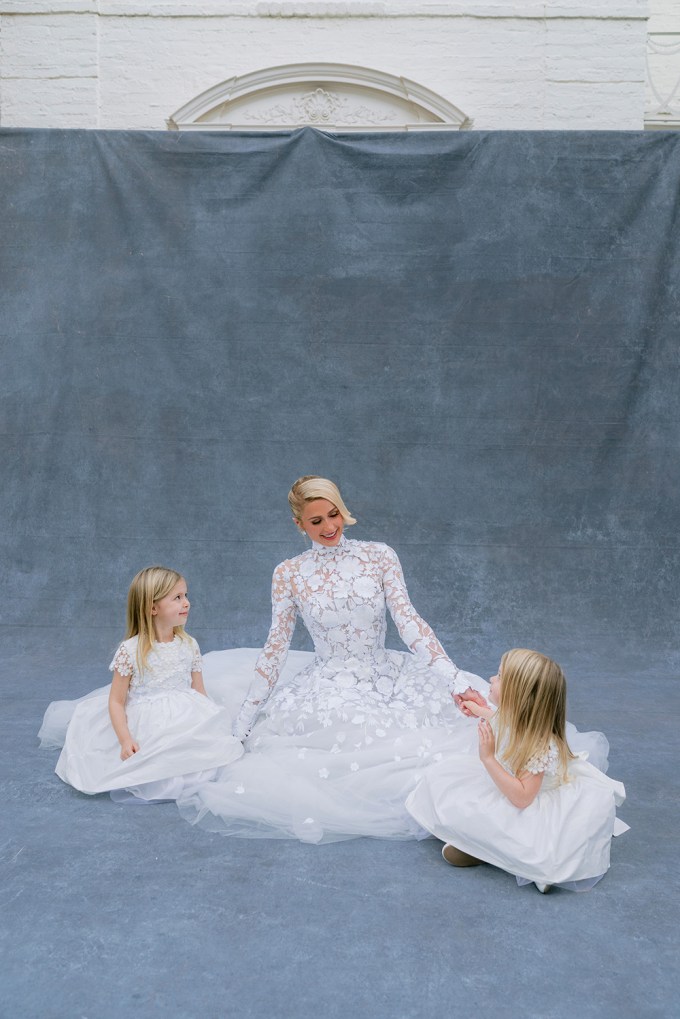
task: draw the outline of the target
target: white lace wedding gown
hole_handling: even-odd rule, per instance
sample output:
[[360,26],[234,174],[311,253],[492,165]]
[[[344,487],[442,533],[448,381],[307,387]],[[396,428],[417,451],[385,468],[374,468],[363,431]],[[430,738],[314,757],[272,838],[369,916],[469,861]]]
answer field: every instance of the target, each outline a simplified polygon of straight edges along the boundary
[[111,722],[108,709],[109,687],[102,688],[79,700],[54,702],[48,706],[39,735],[43,746],[63,746],[55,771],[63,781],[88,794],[107,792],[118,802],[148,802],[173,799],[215,778],[218,769],[240,757],[243,751],[241,743],[232,736],[232,720],[228,712],[191,687],[191,673],[202,671],[200,650],[196,641],[187,635],[184,640],[177,636],[169,643],[153,643],[144,671],[140,671],[137,660],[137,636],[124,641],[119,647],[110,666],[122,675],[131,676],[125,710],[130,731],[140,750],[123,762],[120,757],[120,745]]
[[[453,751],[477,753],[477,720],[462,716],[450,696],[471,686],[488,695],[488,684],[476,676],[460,671],[448,658],[433,632],[411,605],[396,553],[384,544],[343,539],[336,547],[314,547],[275,568],[272,587],[273,623],[262,653],[243,648],[204,656],[204,679],[212,696],[234,709],[244,698],[244,670],[256,670],[237,723],[237,732],[248,733],[245,756],[224,770],[220,780],[178,800],[179,810],[187,820],[226,835],[296,838],[313,844],[366,835],[387,838],[421,838],[427,835],[406,811],[404,802],[428,767]],[[292,652],[298,671],[284,666],[298,613],[314,641],[315,653]],[[385,649],[387,606],[409,653]],[[598,749],[600,764],[606,761],[607,744],[601,734],[590,734],[589,747]]]

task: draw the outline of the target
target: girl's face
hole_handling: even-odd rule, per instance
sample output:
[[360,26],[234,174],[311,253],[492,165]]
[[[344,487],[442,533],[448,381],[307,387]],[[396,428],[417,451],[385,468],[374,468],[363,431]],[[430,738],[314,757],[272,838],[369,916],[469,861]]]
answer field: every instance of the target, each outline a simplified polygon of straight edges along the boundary
[[341,514],[337,507],[328,500],[320,498],[306,503],[300,521],[296,521],[310,538],[323,546],[330,547],[336,546],[342,537],[344,522]]
[[153,603],[152,612],[154,619],[154,625],[157,631],[167,633],[175,627],[185,625],[189,613],[190,603],[188,598],[186,581],[181,578],[166,596]]
[[499,665],[498,673],[490,678],[490,690],[489,699],[494,705],[499,706],[500,701],[501,679],[501,669]]

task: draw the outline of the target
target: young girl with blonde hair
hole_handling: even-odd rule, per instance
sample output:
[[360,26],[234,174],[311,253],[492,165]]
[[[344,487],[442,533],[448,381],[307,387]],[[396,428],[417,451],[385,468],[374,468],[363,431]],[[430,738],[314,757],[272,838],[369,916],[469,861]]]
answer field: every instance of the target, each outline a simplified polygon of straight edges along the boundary
[[495,707],[466,701],[467,710],[478,717],[479,760],[467,755],[450,755],[429,770],[406,802],[411,815],[427,830],[445,842],[441,855],[453,866],[470,867],[485,861],[516,875],[519,883],[535,882],[542,893],[555,884],[578,890],[593,886],[609,869],[610,845],[616,822],[615,808],[625,800],[624,785],[610,779],[570,749],[566,739],[566,681],[560,666],[544,655],[527,649],[514,649],[503,655],[497,676],[491,678],[490,699]]
[[[55,772],[63,781],[88,794],[107,792],[118,802],[152,802],[177,799],[181,795],[216,777],[217,770],[241,756],[242,746],[231,734],[231,715],[208,699],[203,682],[200,650],[195,640],[184,629],[190,606],[185,579],[174,570],[154,565],[138,572],[128,591],[126,639],[120,644],[109,667],[114,674],[110,688],[76,702]],[[51,705],[41,732],[43,736],[50,730]]]

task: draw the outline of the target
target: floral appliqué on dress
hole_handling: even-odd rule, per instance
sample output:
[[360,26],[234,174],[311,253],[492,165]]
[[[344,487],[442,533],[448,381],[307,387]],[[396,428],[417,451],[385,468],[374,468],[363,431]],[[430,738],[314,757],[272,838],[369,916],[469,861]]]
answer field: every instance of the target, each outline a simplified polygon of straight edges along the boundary
[[[338,546],[328,548],[317,545],[298,556],[279,565],[274,572],[272,586],[272,624],[265,647],[258,658],[255,676],[234,731],[247,732],[266,701],[268,718],[276,718],[279,732],[298,732],[346,723],[371,729],[369,739],[385,737],[392,725],[409,729],[441,723],[441,712],[450,706],[459,670],[450,660],[429,625],[416,612],[409,599],[398,557],[392,549],[381,543],[349,540],[343,536]],[[315,661],[281,689],[275,686],[286,659],[298,614],[314,641]],[[385,649],[387,608],[411,654]]]

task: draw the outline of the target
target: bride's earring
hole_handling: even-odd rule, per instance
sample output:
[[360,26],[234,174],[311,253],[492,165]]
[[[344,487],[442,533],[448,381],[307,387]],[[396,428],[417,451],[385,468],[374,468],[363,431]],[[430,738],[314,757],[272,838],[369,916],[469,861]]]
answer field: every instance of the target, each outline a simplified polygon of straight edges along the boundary
[[293,521],[301,536],[304,538],[308,537],[306,532],[297,519],[293,517]]

